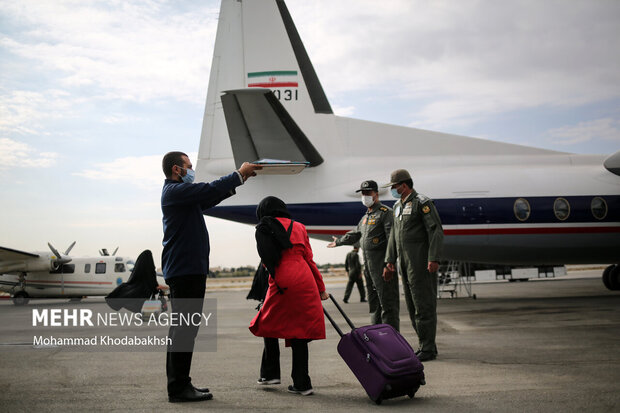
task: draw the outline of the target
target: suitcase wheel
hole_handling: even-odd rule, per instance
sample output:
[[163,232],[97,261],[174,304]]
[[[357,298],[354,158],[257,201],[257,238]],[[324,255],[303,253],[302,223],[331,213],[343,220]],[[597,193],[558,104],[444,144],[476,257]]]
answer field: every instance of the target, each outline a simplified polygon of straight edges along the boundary
[[409,398],[413,399],[416,393],[420,386],[416,386],[416,387],[410,390],[407,394],[409,397]]

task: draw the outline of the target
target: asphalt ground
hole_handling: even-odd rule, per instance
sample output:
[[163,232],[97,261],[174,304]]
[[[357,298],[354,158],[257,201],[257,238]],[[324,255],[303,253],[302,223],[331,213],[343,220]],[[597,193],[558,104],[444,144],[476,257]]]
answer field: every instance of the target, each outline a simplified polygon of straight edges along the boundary
[[[414,411],[423,412],[590,411],[595,412],[620,411],[620,293],[608,291],[602,284],[598,271],[585,271],[567,278],[515,283],[504,282],[472,285],[477,300],[465,297],[440,299],[438,306],[438,359],[425,363],[426,385],[420,388],[414,399],[404,397],[388,400],[378,407],[369,398],[336,351],[339,338],[327,321],[327,339],[310,343],[310,373],[316,394],[306,397],[286,393],[291,363],[290,350],[281,345],[283,384],[276,386],[256,385],[263,341],[253,336],[246,327],[255,313],[255,302],[245,300],[245,291],[224,289],[207,293],[208,298],[217,298],[217,351],[195,353],[192,368],[193,383],[198,386],[209,386],[214,395],[213,401],[172,405],[166,400],[165,352],[77,352],[61,348],[10,348],[11,332],[3,331],[0,340],[5,350],[0,352],[0,411],[127,411],[188,410],[273,412],[280,411],[319,412]],[[365,303],[353,302],[358,296],[354,290],[350,303],[343,306],[356,325],[368,324],[368,308]],[[416,337],[409,322],[404,299],[401,295],[401,332],[415,347]],[[344,284],[329,282],[328,289],[337,299],[343,296]],[[0,302],[0,316],[9,314],[10,301]],[[337,313],[332,303],[325,303],[327,309]]]

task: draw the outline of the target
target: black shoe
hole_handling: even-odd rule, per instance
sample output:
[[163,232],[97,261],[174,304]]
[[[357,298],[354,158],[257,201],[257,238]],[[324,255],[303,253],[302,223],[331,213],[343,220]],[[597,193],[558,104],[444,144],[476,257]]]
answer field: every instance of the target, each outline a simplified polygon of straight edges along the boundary
[[419,360],[423,362],[426,361],[428,361],[436,359],[436,355],[432,353],[428,352],[420,351],[417,355]]
[[257,380],[257,384],[266,385],[274,385],[282,383],[280,382],[282,381],[278,378],[270,379],[263,378],[260,378]]
[[364,303],[362,302],[366,302],[368,301],[364,298],[363,297],[360,301],[360,302]]
[[193,402],[210,400],[214,397],[211,393],[207,392],[205,393],[198,391],[190,384],[184,388],[184,390],[177,394],[173,395],[169,395],[169,402],[173,403],[182,402]]
[[192,386],[194,389],[195,390],[202,393],[210,393],[210,390],[209,389],[205,387],[206,388],[199,388],[192,385]]
[[343,299],[343,301],[346,305],[348,303],[348,299]]
[[311,395],[313,394],[313,390],[314,389],[310,388],[306,390],[300,390],[296,389],[293,385],[289,385],[287,391],[291,393],[299,394],[305,396]]

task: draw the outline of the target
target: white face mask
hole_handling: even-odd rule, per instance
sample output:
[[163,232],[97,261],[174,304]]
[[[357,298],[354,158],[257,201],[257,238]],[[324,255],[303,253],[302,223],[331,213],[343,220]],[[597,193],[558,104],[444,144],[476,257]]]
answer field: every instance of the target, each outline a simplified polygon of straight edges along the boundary
[[373,196],[362,195],[362,204],[367,207],[369,208],[374,205],[375,202],[374,201]]

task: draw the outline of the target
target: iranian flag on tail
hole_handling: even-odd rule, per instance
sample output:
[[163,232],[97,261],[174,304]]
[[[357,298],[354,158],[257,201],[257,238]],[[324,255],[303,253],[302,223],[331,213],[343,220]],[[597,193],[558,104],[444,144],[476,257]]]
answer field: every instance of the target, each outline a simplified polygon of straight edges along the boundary
[[251,72],[247,74],[248,80],[248,87],[276,88],[281,87],[298,87],[297,75],[298,75],[297,71],[265,71],[263,72]]

